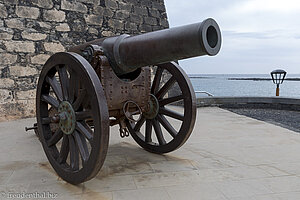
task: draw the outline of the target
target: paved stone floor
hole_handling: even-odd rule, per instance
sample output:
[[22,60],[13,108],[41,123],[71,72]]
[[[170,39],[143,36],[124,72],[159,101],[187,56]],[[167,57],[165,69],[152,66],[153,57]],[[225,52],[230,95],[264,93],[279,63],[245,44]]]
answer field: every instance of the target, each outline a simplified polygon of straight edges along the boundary
[[5,199],[11,195],[21,195],[25,193],[57,193],[57,199],[103,199],[154,200],[158,199],[165,200],[265,200],[279,200],[300,199],[300,135],[296,133],[280,127],[260,121],[242,116],[217,108],[199,108],[196,125],[191,137],[182,148],[166,155],[157,155],[149,153],[143,150],[130,138],[123,139],[119,138],[116,128],[112,129],[109,150],[105,163],[99,174],[92,180],[77,186],[70,185],[59,178],[49,164],[42,149],[41,145],[33,133],[25,133],[24,127],[33,123],[35,119],[30,119],[0,123],[0,184],[1,198]]

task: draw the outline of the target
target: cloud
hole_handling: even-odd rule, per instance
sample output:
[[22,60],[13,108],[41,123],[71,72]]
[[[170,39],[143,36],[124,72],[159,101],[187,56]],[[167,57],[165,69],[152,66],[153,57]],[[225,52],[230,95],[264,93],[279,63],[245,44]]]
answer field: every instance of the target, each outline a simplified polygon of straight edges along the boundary
[[300,2],[297,0],[230,0],[223,1],[219,0],[191,0],[187,1],[171,0],[165,0],[168,15],[171,26],[177,26],[201,21],[209,17],[216,19],[221,29],[223,42],[221,52],[215,57],[209,57],[205,56],[186,60],[181,62],[184,69],[189,73],[267,73],[274,68],[282,66],[290,73],[300,73]]

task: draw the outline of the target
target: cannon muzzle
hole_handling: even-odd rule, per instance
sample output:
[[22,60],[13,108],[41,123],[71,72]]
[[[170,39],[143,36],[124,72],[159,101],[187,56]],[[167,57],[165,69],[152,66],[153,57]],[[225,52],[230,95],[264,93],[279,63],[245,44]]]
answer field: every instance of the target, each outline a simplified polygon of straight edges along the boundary
[[119,75],[130,73],[143,66],[152,65],[178,60],[199,56],[207,55],[212,56],[216,55],[219,51],[221,47],[221,33],[218,25],[215,20],[209,18],[202,22],[173,28],[156,31],[134,36],[132,36],[125,34],[124,35],[97,40],[94,42],[90,42],[87,44],[96,44],[101,46],[111,65],[116,74]]

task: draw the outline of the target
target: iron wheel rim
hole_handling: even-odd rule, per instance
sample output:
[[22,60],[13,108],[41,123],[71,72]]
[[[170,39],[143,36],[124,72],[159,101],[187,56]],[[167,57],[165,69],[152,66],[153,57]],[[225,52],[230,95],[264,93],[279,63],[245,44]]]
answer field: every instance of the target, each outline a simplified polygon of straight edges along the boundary
[[[153,119],[146,119],[144,116],[138,123],[133,123],[127,122],[127,127],[134,140],[142,147],[149,152],[161,154],[170,152],[175,150],[184,144],[190,136],[194,126],[196,117],[196,100],[194,91],[191,83],[188,77],[178,64],[174,62],[157,65],[157,69],[151,88],[151,93],[159,100],[159,111],[157,116]],[[165,106],[181,100],[183,101],[184,114],[182,115],[171,110],[165,108]],[[164,94],[177,82],[181,91],[181,95],[169,98],[163,98]],[[182,120],[181,128],[177,131],[172,129],[174,127],[167,121],[165,116],[171,116]],[[165,69],[171,74],[171,78],[159,89],[162,74]],[[173,139],[171,141],[164,143],[165,134],[161,133],[161,127],[167,127],[168,134],[172,135]],[[139,129],[143,126],[145,126],[145,133],[141,133]],[[157,138],[158,142],[154,143],[152,141],[153,136]]]
[[[50,163],[60,177],[70,183],[74,184],[78,184],[93,178],[98,172],[103,164],[107,152],[109,136],[109,121],[107,105],[103,90],[98,76],[88,62],[83,58],[77,54],[73,53],[57,53],[50,57],[44,66],[40,76],[37,89],[36,106],[38,129],[42,142],[43,148]],[[69,135],[57,132],[53,133],[47,120],[49,121],[49,104],[52,107],[57,107],[57,103],[60,103],[64,101],[69,102],[75,110],[76,116],[76,127],[73,133]],[[93,122],[93,129],[86,122],[90,117]],[[54,94],[51,98],[50,92],[51,88]],[[57,147],[58,141],[61,141],[61,146]],[[58,81],[55,76],[58,74]]]

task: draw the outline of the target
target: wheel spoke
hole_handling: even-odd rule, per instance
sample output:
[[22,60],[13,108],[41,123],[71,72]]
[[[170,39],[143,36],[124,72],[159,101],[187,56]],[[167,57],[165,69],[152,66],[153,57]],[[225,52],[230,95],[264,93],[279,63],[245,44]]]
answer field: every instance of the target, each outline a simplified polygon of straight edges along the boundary
[[157,92],[159,88],[159,85],[161,78],[163,70],[162,68],[158,67],[157,66],[157,70],[152,84],[151,91],[151,93],[155,95]]
[[55,108],[57,109],[59,105],[59,104],[58,100],[57,100],[51,96],[49,95],[42,95],[41,98],[41,100],[49,104]]
[[151,143],[152,141],[152,137],[151,139],[152,133],[152,121],[150,120],[146,120],[146,124],[145,137],[145,142],[147,143]]
[[159,113],[165,115],[166,115],[173,118],[183,121],[184,119],[184,115],[180,113],[173,111],[167,108],[162,108],[162,106],[159,110]]
[[58,161],[60,164],[65,163],[68,156],[69,150],[69,140],[66,134],[65,136],[64,134],[63,138],[61,148],[58,159]]
[[42,118],[42,120],[41,120],[43,125],[48,124],[52,123],[51,122],[51,118],[49,117],[44,117],[46,118]]
[[67,71],[65,66],[63,65],[62,65],[58,67],[58,72],[60,80],[63,96],[63,100],[67,100],[69,99],[68,97],[69,81]]
[[63,133],[60,129],[56,131],[50,139],[49,139],[47,143],[48,145],[48,147],[50,147],[56,144],[57,144],[57,142],[63,137]]
[[177,132],[173,127],[167,120],[165,117],[159,114],[158,114],[156,118],[158,119],[158,120],[162,125],[170,134],[173,138],[175,138],[177,134]]
[[92,116],[91,111],[87,110],[88,111],[83,111],[75,112],[76,120],[79,121],[90,119],[92,118]]
[[177,95],[179,96],[171,97],[164,99],[159,100],[159,105],[162,106],[172,103],[179,101],[185,98],[184,97],[183,95]]
[[49,77],[47,77],[46,80],[50,85],[54,92],[56,96],[59,101],[63,101],[63,96],[62,91],[60,85],[57,80],[55,76],[51,78]]
[[74,102],[75,96],[79,95],[77,94],[78,92],[78,82],[79,80],[76,73],[74,72],[76,71],[72,71],[70,72],[69,87],[69,100],[72,104]]
[[86,91],[85,89],[81,89],[78,96],[73,104],[73,107],[75,111],[77,111],[83,103],[83,102],[86,97]]
[[153,119],[155,120],[152,120],[153,125],[156,135],[157,138],[160,145],[165,145],[166,143],[165,139],[164,139],[162,131],[160,126],[157,120]]
[[78,170],[79,168],[79,154],[77,145],[75,144],[74,137],[72,135],[68,135],[69,140],[70,152],[70,165],[73,170]]
[[176,80],[174,76],[172,76],[164,85],[157,93],[156,95],[157,99],[159,99],[164,96],[171,87],[175,82]]
[[144,119],[146,118],[142,116],[141,118],[136,124],[134,128],[134,131],[139,131],[142,126],[144,123],[146,119]]
[[91,129],[89,127],[85,126],[80,122],[77,122],[76,125],[76,130],[77,130],[82,134],[89,140],[91,140],[93,137],[92,133],[93,133]]
[[85,138],[80,136],[82,135],[80,134],[76,131],[72,134],[74,134],[74,137],[76,142],[79,149],[79,151],[83,161],[86,162],[88,159],[88,149]]

